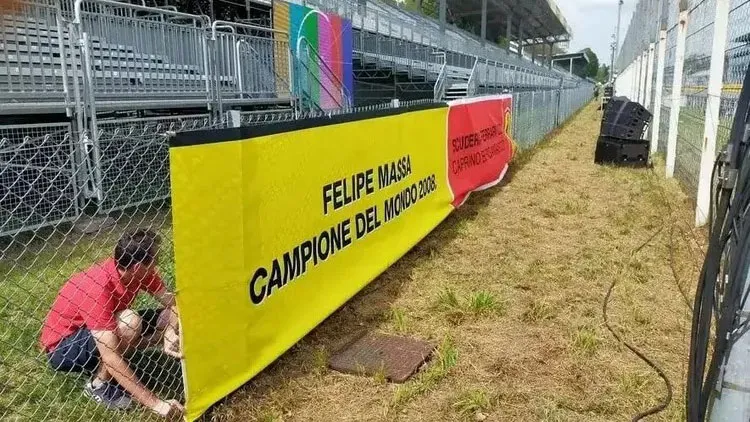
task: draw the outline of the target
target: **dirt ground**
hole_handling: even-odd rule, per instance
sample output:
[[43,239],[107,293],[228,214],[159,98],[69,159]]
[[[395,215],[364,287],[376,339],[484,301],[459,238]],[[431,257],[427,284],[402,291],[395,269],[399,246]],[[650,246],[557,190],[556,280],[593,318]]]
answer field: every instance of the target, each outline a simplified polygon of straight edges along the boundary
[[[704,233],[693,229],[692,204],[674,181],[666,181],[658,161],[654,170],[601,167],[592,162],[600,114],[592,104],[536,149],[517,158],[506,184],[474,196],[411,252],[270,367],[214,409],[205,419],[220,421],[444,421],[475,420],[498,421],[623,421],[661,401],[666,395],[665,385],[655,372],[617,341],[605,328],[601,307],[611,282],[617,282],[609,304],[609,321],[617,332],[664,368],[674,388],[674,397],[666,411],[648,420],[683,420],[683,401],[690,323],[690,304],[701,261]],[[381,378],[345,375],[326,369],[328,356],[363,329],[418,337],[440,345],[438,355],[412,380],[402,385],[389,384]]]

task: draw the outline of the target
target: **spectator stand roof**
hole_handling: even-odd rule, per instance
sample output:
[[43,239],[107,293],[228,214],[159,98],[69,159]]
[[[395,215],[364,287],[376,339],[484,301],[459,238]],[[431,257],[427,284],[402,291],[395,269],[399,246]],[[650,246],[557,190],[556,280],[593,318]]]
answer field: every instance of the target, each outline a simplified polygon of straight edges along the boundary
[[[511,40],[516,42],[520,39],[523,45],[547,44],[565,42],[569,41],[572,33],[569,25],[554,0],[486,0],[487,8],[487,40],[497,40],[500,36],[505,37],[508,31],[508,23],[510,23]],[[454,21],[463,20],[476,28],[481,29],[483,0],[446,0],[448,16]]]
[[553,56],[552,61],[553,65],[557,66],[561,69],[572,74],[580,72],[587,67],[590,61],[584,52],[558,54]]

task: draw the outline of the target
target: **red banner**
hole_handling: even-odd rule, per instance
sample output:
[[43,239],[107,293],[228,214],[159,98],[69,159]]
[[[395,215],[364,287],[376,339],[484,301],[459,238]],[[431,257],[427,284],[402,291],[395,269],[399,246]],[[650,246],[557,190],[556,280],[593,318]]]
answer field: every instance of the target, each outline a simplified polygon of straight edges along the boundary
[[464,203],[471,192],[486,189],[499,183],[505,175],[513,155],[513,145],[510,136],[510,130],[512,103],[512,95],[499,95],[467,99],[449,102],[448,125],[448,179],[454,197],[453,206],[457,207]]

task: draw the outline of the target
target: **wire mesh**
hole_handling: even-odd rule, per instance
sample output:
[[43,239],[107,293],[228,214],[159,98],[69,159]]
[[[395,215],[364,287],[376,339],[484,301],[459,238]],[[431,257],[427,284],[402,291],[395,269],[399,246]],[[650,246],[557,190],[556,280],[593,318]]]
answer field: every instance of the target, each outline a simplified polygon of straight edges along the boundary
[[0,208],[0,234],[8,234],[59,223],[77,217],[81,212],[77,197],[77,184],[75,174],[75,154],[77,146],[76,138],[72,133],[70,124],[40,124],[9,126],[0,126]]
[[134,119],[112,119],[99,122],[98,145],[100,152],[100,162],[94,164],[101,172],[99,212],[104,214],[117,210],[166,199],[169,195],[169,149],[167,133],[203,129],[215,126],[216,122],[208,114]]
[[707,90],[709,77],[716,5],[716,0],[707,0],[697,1],[693,0],[689,5],[689,14],[686,38],[681,104],[677,134],[677,144],[675,162],[675,177],[684,184],[687,190],[693,192],[697,191],[707,103]]
[[513,113],[512,118],[513,138],[520,149],[528,149],[538,144],[557,127],[565,122],[586,104],[592,100],[594,92],[593,87],[587,84],[582,84],[581,86],[559,90],[529,91],[518,92],[513,94]]
[[[98,141],[102,149],[102,204],[97,213],[109,216],[110,222],[94,218],[77,205],[85,199],[80,191],[76,194],[76,175],[87,175],[88,167],[66,170],[76,162],[76,154],[91,146],[86,137],[73,136],[68,126],[13,127],[0,129],[5,133],[2,154],[14,154],[13,160],[3,157],[2,184],[6,186],[34,179],[33,188],[42,191],[47,200],[33,192],[16,192],[14,198],[27,199],[32,216],[16,223],[23,216],[21,207],[12,208],[6,215],[6,197],[3,201],[3,227],[15,230],[0,239],[0,276],[3,280],[4,292],[0,297],[0,317],[4,322],[0,328],[0,370],[5,376],[0,384],[0,416],[5,420],[141,420],[152,417],[146,410],[111,413],[80,393],[91,375],[57,373],[50,368],[47,355],[38,346],[41,326],[58,292],[71,275],[91,267],[101,268],[112,255],[113,247],[122,233],[138,228],[148,228],[157,231],[162,238],[159,271],[167,287],[174,287],[168,167],[164,132],[209,127],[213,124],[207,115],[168,118],[114,119],[101,121]],[[526,149],[538,142],[555,127],[591,98],[593,91],[588,85],[563,90],[529,91],[515,94],[514,133],[520,145]],[[130,366],[135,368],[137,377],[163,399],[184,399],[179,362],[153,348],[130,355]],[[242,113],[242,124],[253,125],[330,115],[326,113],[300,115],[286,110]],[[133,304],[135,309],[152,309],[157,305],[144,295]],[[389,107],[380,105],[350,110],[354,112]],[[14,164],[22,164],[24,174],[15,174]],[[431,102],[427,101],[404,102],[402,106]],[[22,148],[5,149],[11,141]],[[35,229],[31,224],[43,224],[45,228]],[[49,172],[50,176],[40,179],[37,175]],[[16,136],[21,130],[25,130],[25,137]]]
[[[672,92],[676,56],[677,32],[679,12],[679,0],[663,0],[661,9],[648,7],[649,0],[641,0],[637,7],[618,57],[617,68],[623,70],[621,76],[626,80],[618,80],[616,86],[624,91],[632,92],[628,79],[633,76],[631,71],[639,53],[645,50],[644,39],[658,35],[658,29],[663,26],[667,31],[663,86],[662,93],[656,92],[656,70],[652,84],[655,95],[661,95],[661,110],[658,140],[658,153],[666,154],[670,120],[669,116],[675,104],[679,105],[675,162],[675,177],[682,183],[689,194],[695,195],[698,187],[700,168],[706,125],[717,126],[716,152],[720,151],[727,141],[744,75],[750,63],[750,0],[730,0],[728,30],[724,60],[723,82],[717,122],[706,121],[706,116],[715,115],[716,110],[707,110],[710,103],[708,91],[717,5],[717,0],[688,0],[687,7],[688,16],[686,30],[684,63],[682,75],[676,75],[683,80],[680,94]],[[659,60],[657,47],[655,61]]]
[[730,7],[727,40],[727,46],[725,52],[725,69],[720,110],[720,117],[717,142],[719,146],[724,146],[728,141],[733,116],[736,109],[739,95],[742,86],[744,74],[750,65],[750,0],[732,0]]

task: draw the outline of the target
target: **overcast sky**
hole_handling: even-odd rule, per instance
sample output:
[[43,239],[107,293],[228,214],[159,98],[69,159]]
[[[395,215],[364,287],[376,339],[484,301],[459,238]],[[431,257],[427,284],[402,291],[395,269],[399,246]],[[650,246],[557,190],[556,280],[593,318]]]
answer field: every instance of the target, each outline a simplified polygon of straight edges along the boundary
[[[573,33],[573,38],[570,44],[570,51],[578,51],[589,46],[596,53],[602,63],[610,64],[610,47],[617,19],[617,0],[555,0],[562,11]],[[621,26],[620,43],[623,40],[632,16],[637,0],[625,0],[623,7]]]

